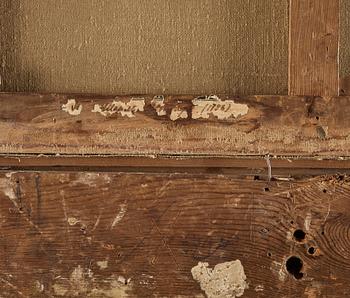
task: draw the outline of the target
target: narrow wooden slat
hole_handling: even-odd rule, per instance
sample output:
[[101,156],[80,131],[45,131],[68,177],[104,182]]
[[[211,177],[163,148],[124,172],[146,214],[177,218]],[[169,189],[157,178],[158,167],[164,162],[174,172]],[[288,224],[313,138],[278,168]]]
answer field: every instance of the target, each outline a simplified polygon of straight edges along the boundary
[[[328,297],[349,297],[350,293],[350,211],[350,180],[345,176],[316,177],[295,182],[287,181],[269,182],[234,178],[220,175],[149,174],[42,172],[14,173],[4,172],[0,174],[0,212],[1,216],[0,243],[0,297],[205,297],[237,297],[243,293],[243,297]],[[218,269],[208,275],[209,267]],[[298,270],[298,263],[294,259],[303,263]],[[296,257],[291,261],[286,265],[290,257]]]
[[339,29],[340,9],[339,0],[290,0],[290,28],[289,89],[289,95],[335,96],[339,94]]
[[35,94],[16,94],[2,93],[0,97],[0,154],[54,154],[127,156],[132,155],[156,157],[160,154],[182,156],[204,155],[217,156],[277,155],[292,156],[320,156],[324,158],[333,157],[350,156],[350,97],[317,98],[311,97],[257,96],[244,97],[224,96],[197,97],[193,96],[99,96],[77,95]]

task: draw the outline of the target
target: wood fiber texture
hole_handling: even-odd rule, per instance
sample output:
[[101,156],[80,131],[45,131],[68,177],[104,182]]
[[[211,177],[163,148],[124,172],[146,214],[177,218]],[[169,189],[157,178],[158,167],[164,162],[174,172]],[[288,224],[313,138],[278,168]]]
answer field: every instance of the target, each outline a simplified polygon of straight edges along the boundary
[[[246,277],[243,297],[348,297],[350,293],[350,212],[350,182],[346,176],[322,176],[296,181],[282,181],[268,182],[227,176],[207,175],[150,174],[71,172],[39,172],[15,173],[3,172],[0,176],[0,212],[1,216],[0,243],[0,295],[4,297],[107,297],[204,297],[205,293],[190,271],[201,262],[207,262],[211,268],[219,264],[240,260]],[[286,266],[287,259],[294,256],[300,259],[303,264],[300,271]],[[225,294],[225,281],[217,291]],[[224,280],[229,276],[220,276]]]
[[290,8],[289,73],[289,95],[324,96],[335,96],[339,95],[339,42],[340,4],[339,0],[290,0]]
[[222,96],[132,96],[103,96],[40,94],[20,94],[2,93],[0,97],[2,106],[0,110],[0,154],[73,154],[144,155],[153,156],[162,155],[210,155],[214,156],[263,155],[302,156],[311,157],[320,156],[327,158],[350,156],[349,142],[350,128],[349,112],[350,106],[350,98],[345,96],[332,98],[267,96],[238,97]]
[[267,1],[253,0],[192,0],[188,1],[176,0],[105,0],[38,0],[34,1],[16,0],[1,0],[0,5],[0,73],[3,78],[1,91],[81,92],[111,94],[150,93],[185,94],[212,93],[248,94],[287,94],[288,45],[288,0],[272,0]]
[[[340,73],[341,77],[348,77],[350,80],[350,1],[346,0],[341,0],[340,3],[341,3],[340,16],[341,16],[340,21],[341,34],[340,39]],[[349,93],[350,95],[350,91],[349,89]]]

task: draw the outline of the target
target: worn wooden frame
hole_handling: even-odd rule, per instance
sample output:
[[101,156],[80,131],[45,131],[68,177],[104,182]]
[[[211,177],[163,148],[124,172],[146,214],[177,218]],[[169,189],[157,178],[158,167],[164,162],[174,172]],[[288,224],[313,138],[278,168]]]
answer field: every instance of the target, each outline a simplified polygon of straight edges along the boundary
[[[15,297],[35,295],[42,297],[58,296],[75,297],[192,297],[205,294],[209,297],[298,297],[349,296],[350,245],[349,182],[350,134],[350,96],[339,96],[339,0],[290,0],[289,95],[252,96],[242,97],[226,95],[188,96],[152,95],[108,96],[80,94],[44,94],[0,93],[0,191],[2,224],[0,236],[5,242],[1,244],[0,256],[8,261],[0,267],[0,294]],[[124,228],[116,228],[122,220]],[[23,239],[23,243],[17,242],[16,237]]]

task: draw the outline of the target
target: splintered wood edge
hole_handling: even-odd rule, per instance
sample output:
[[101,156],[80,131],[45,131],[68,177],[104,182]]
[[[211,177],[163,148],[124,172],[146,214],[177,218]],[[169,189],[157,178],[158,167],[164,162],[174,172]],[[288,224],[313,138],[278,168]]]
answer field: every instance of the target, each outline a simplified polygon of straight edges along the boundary
[[307,159],[345,159],[350,156],[350,97],[249,96],[245,97],[222,95],[199,96],[187,95],[129,95],[115,96],[81,95],[0,93],[0,154],[26,155],[64,155],[85,156],[149,157],[158,159],[163,156],[176,157],[168,160],[180,164],[179,159],[191,157],[208,158],[233,158],[271,156]]

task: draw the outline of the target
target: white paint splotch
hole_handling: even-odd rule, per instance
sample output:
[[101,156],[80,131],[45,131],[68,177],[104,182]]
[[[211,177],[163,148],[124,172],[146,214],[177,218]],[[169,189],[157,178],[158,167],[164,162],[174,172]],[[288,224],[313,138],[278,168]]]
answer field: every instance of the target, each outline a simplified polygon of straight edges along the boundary
[[95,104],[93,109],[92,112],[95,113],[99,113],[105,117],[114,115],[115,114],[119,114],[123,117],[126,117],[131,118],[135,117],[136,112],[142,112],[144,111],[145,103],[145,99],[143,98],[132,98],[129,102],[125,102],[118,100],[114,100],[110,103],[104,104]]
[[249,110],[248,105],[235,103],[234,100],[222,100],[216,96],[207,96],[203,98],[200,97],[193,100],[192,119],[209,119],[211,115],[215,117],[220,120],[227,120],[232,118],[236,118],[240,116],[247,115]]
[[170,115],[170,119],[173,121],[175,121],[181,119],[186,119],[188,118],[188,114],[186,110],[180,107],[177,106],[173,108]]
[[67,103],[62,105],[62,109],[65,113],[66,112],[71,115],[76,116],[80,115],[82,111],[83,107],[82,105],[77,105],[76,100],[74,99],[68,99]]
[[165,100],[164,96],[156,96],[152,99],[151,104],[151,105],[155,110],[158,116],[166,116],[167,114],[166,110],[165,109]]
[[202,290],[204,291],[208,298],[228,298],[241,297],[246,289],[248,289],[248,284],[246,281],[246,276],[244,272],[244,269],[239,259],[235,261],[222,263],[216,265],[213,269],[209,268],[209,264],[205,263],[199,262],[197,266],[193,267],[191,271],[193,278],[199,283]]

